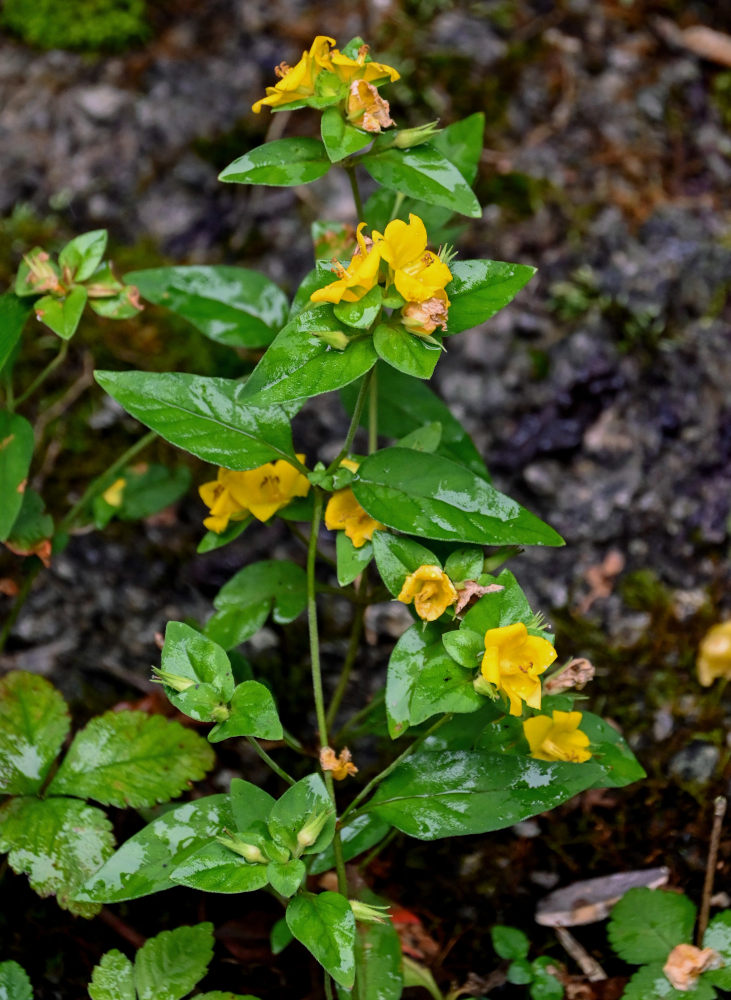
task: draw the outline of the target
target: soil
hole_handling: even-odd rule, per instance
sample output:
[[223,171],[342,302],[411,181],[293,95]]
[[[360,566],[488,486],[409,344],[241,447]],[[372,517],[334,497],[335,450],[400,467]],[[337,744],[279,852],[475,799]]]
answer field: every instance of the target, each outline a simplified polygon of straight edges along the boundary
[[[321,216],[352,221],[349,189],[335,171],[306,189],[245,188],[216,182],[218,170],[281,126],[290,134],[311,134],[316,120],[305,112],[270,117],[249,112],[281,59],[295,60],[316,33],[365,36],[382,59],[403,68],[390,108],[399,126],[486,111],[486,145],[477,186],[484,217],[466,224],[458,242],[462,255],[532,263],[539,273],[516,301],[485,326],[453,339],[437,371],[436,388],[471,432],[499,487],[548,521],[567,539],[565,549],[527,550],[510,563],[532,601],[554,625],[560,657],[588,655],[598,668],[589,706],[618,722],[648,773],[648,780],[618,792],[586,793],[554,812],[499,834],[428,844],[398,837],[372,862],[365,877],[374,890],[418,915],[432,943],[416,943],[441,986],[471,982],[471,995],[525,996],[525,988],[502,984],[488,928],[512,922],[530,933],[536,949],[575,967],[550,932],[531,923],[535,904],[549,889],[580,878],[667,863],[672,885],[699,901],[714,796],[730,792],[729,700],[699,687],[694,671],[696,646],[709,625],[730,615],[729,526],[731,499],[731,237],[728,193],[731,176],[731,69],[720,48],[711,59],[690,50],[683,29],[701,23],[731,34],[731,16],[711,4],[654,2],[392,0],[332,7],[289,0],[187,0],[152,4],[153,38],[143,48],[116,55],[37,51],[0,36],[0,217],[0,279],[9,278],[28,242],[58,241],[89,228],[108,227],[121,265],[220,262],[258,267],[292,293],[311,265],[310,222]],[[168,620],[205,620],[214,593],[244,561],[298,552],[281,524],[209,556],[195,555],[202,508],[192,492],[171,514],[76,537],[40,578],[0,660],[0,670],[29,669],[48,676],[70,700],[79,724],[98,711],[148,695],[156,637]],[[279,908],[266,897],[198,897],[184,889],[117,907],[88,925],[33,895],[24,879],[7,872],[2,877],[1,956],[27,967],[39,999],[84,995],[90,971],[102,951],[184,922],[213,919],[221,944],[206,989],[233,989],[269,999],[320,995],[318,972],[296,945],[272,961],[267,936]],[[228,373],[227,355],[153,312],[139,323],[86,326],[63,378],[83,378],[83,354],[92,351],[97,364]],[[91,385],[80,384],[79,418],[50,426],[71,462],[47,450],[39,476],[58,510],[78,497],[84,483],[139,431]],[[265,628],[245,652],[282,693],[282,715],[305,738],[313,731],[303,713],[305,634],[299,624],[282,648],[277,628]],[[382,686],[387,654],[406,623],[392,605],[383,605],[369,622],[367,650],[358,664],[344,714]],[[197,792],[218,791],[238,774],[277,790],[256,757],[222,743],[220,768]],[[602,924],[576,932],[613,979],[575,996],[614,997],[629,969],[609,956]],[[305,433],[308,454],[343,424],[335,403],[320,396]],[[345,641],[347,613],[337,600],[324,610],[335,637],[324,655],[334,671]],[[722,842],[716,888],[728,890],[731,838]],[[140,826],[138,815],[114,814],[119,842]],[[0,556],[0,577],[18,574],[19,559]],[[373,761],[385,749],[373,742],[362,750]],[[151,457],[185,460],[158,445]],[[210,472],[195,464],[197,482]]]

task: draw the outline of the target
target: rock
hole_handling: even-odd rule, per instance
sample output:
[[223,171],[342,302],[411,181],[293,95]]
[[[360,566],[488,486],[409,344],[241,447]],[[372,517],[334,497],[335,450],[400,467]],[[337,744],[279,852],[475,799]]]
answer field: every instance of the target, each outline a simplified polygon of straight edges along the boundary
[[80,108],[93,120],[100,123],[108,123],[115,120],[125,106],[131,103],[131,93],[105,84],[98,85],[85,87],[76,93],[76,100]]
[[669,764],[669,775],[687,783],[706,784],[712,779],[720,758],[720,750],[715,746],[702,740],[695,740],[679,751],[671,760]]

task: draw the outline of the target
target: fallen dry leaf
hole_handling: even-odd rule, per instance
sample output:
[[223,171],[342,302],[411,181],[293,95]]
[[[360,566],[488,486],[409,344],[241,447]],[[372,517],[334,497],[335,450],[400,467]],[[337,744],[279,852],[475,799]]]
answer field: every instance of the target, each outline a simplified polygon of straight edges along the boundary
[[538,903],[535,921],[544,926],[554,926],[568,927],[586,924],[605,919],[612,908],[629,889],[637,887],[658,888],[667,884],[670,869],[663,867],[638,871],[631,871],[580,881],[554,891]]

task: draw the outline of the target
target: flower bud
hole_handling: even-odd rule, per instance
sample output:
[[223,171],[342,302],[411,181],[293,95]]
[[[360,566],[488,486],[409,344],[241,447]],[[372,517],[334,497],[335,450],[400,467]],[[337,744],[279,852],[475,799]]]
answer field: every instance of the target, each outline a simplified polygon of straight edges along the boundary
[[494,701],[498,700],[498,692],[494,685],[486,680],[482,674],[478,674],[473,681],[473,689],[479,694],[487,697]]
[[333,812],[332,808],[318,814],[314,814],[300,830],[297,835],[297,843],[302,848],[311,847],[316,841]]
[[376,923],[386,923],[388,918],[389,905],[381,906],[362,902],[358,900],[348,899],[349,904],[356,920],[363,922]]
[[211,720],[217,723],[225,722],[231,715],[231,709],[226,705],[222,703],[213,708],[211,711]]
[[214,839],[225,847],[241,856],[248,862],[254,864],[267,864],[269,860],[258,846],[246,842],[232,835],[224,837],[218,836]]
[[429,141],[442,130],[437,128],[437,121],[433,121],[420,126],[408,129],[402,130],[394,134],[392,145],[397,148],[411,148],[425,143]]
[[153,666],[152,669],[154,675],[153,682],[161,683],[180,693],[181,693],[196,685],[196,681],[190,678],[175,674]]
[[327,330],[325,331],[313,331],[313,334],[329,346],[341,351],[345,350],[349,343],[349,338],[342,330]]

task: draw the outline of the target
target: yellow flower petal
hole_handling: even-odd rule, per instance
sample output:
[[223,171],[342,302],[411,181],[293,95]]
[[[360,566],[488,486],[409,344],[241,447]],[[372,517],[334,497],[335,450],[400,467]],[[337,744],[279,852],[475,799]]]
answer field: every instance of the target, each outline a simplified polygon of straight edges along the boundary
[[328,285],[312,293],[310,297],[312,302],[330,302],[336,304],[341,301],[354,302],[361,298],[377,284],[381,259],[380,244],[373,242],[368,247],[361,233],[365,223],[360,223],[357,229],[358,249],[345,269],[339,265],[339,277]]
[[363,509],[356,499],[351,488],[347,488],[336,491],[328,501],[325,512],[325,525],[330,530],[344,530],[346,535],[352,542],[355,548],[361,548],[372,536],[374,531],[383,529],[384,525],[373,518]]
[[530,636],[524,623],[518,622],[510,625],[488,630],[485,635],[485,650],[481,670],[482,676],[506,695],[510,702],[509,712],[513,715],[522,715],[523,701],[530,707],[538,709],[541,704],[541,684],[539,677],[556,658],[556,653],[551,643],[540,637]]
[[421,566],[406,578],[397,599],[407,604],[413,601],[416,612],[424,621],[435,621],[457,600],[457,592],[450,578],[439,566],[426,564]]
[[116,508],[121,507],[123,500],[123,495],[126,482],[125,478],[119,478],[102,493],[102,499],[110,506]]
[[699,681],[704,686],[710,686],[715,679],[722,677],[731,678],[731,619],[714,626],[707,632],[700,645],[697,666]]
[[583,762],[591,758],[589,737],[579,729],[582,718],[582,712],[570,712],[554,711],[551,716],[537,716],[523,721],[524,734],[530,747],[532,757],[547,761],[556,760],[570,762]]

